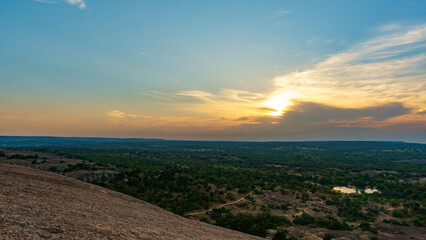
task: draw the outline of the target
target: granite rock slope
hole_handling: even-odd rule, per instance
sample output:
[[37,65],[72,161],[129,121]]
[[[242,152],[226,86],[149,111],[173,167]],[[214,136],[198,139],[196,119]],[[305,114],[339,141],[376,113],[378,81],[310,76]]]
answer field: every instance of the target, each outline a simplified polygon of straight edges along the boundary
[[7,164],[0,164],[0,239],[174,239],[262,239],[253,236],[184,218],[145,202],[126,195],[64,176],[27,167]]

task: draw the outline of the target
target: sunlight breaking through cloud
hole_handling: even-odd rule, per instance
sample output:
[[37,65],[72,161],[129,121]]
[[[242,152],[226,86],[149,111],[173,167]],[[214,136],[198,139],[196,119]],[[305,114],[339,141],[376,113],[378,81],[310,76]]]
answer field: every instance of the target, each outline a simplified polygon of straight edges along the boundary
[[426,108],[426,24],[414,26],[403,26],[390,25],[382,29],[382,35],[354,46],[346,51],[334,55],[316,64],[312,67],[301,71],[293,72],[274,78],[274,85],[278,94],[283,91],[291,91],[297,93],[299,100],[315,102],[343,107],[364,107],[396,101],[405,103],[421,110]]
[[267,100],[264,104],[266,106],[277,111],[271,112],[270,115],[277,116],[281,115],[284,110],[289,106],[292,105],[291,99],[295,98],[296,94],[294,92],[288,91],[283,92],[283,93],[273,96]]
[[[426,24],[411,26],[402,26],[394,23],[377,28],[377,36],[355,45],[347,50],[333,55],[309,68],[275,77],[273,81],[275,90],[271,93],[259,93],[233,89],[222,89],[219,94],[196,90],[176,92],[168,97],[178,104],[183,104],[178,98],[183,97],[191,98],[200,102],[191,104],[191,111],[212,111],[211,115],[216,115],[219,108],[231,110],[223,112],[226,116],[226,112],[240,113],[240,118],[248,115],[255,116],[279,116],[285,113],[286,109],[296,101],[301,102],[313,102],[343,108],[360,108],[371,107],[396,102],[400,102],[418,112],[426,111]],[[157,95],[164,98],[164,93]],[[243,109],[252,109],[244,112]]]

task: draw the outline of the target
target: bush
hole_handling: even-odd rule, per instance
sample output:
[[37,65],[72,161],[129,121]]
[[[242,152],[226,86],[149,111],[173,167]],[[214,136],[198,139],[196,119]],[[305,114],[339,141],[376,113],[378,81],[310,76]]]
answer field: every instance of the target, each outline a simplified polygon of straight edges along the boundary
[[310,225],[313,227],[320,227],[332,230],[352,230],[352,229],[346,222],[342,221],[340,221],[331,216],[330,216],[326,218],[318,218],[316,219],[308,214],[304,213],[302,215],[298,216],[296,216],[293,220],[293,224],[305,226]]
[[49,168],[48,171],[55,172],[59,171],[58,170],[56,166],[53,166]]
[[233,194],[229,192],[226,194],[226,199],[231,200],[231,201],[235,200],[235,198]]
[[237,207],[241,208],[245,208],[248,209],[249,207],[249,206],[247,202],[241,202],[237,204]]
[[235,230],[258,236],[262,237],[266,237],[267,233],[267,229],[275,229],[279,226],[286,225],[291,225],[290,221],[284,216],[272,216],[268,214],[257,214],[259,215],[242,214],[240,213],[235,215],[229,212],[222,215],[216,219],[216,225]]
[[325,240],[332,240],[334,237],[334,235],[330,233],[328,233],[324,235],[322,239]]
[[426,226],[426,222],[424,218],[423,219],[418,216],[416,216],[413,220],[413,222],[414,226],[419,227],[424,227]]
[[405,218],[408,213],[406,210],[406,209],[402,210],[396,210],[392,211],[392,216],[396,218]]
[[279,229],[273,237],[272,240],[297,240],[297,238],[293,237],[287,238],[287,234],[290,232],[287,230],[285,230]]
[[304,226],[313,224],[315,222],[315,218],[306,213],[301,214],[303,215],[297,216],[293,219],[293,224],[300,225]]
[[279,229],[273,237],[272,240],[286,240],[287,238],[287,234],[289,233],[288,230],[283,230]]
[[383,223],[388,223],[396,225],[405,226],[409,226],[409,223],[406,221],[405,220],[399,221],[395,219],[385,219],[384,218]]
[[371,227],[370,224],[370,223],[363,221],[359,226],[359,228],[363,231],[369,231]]
[[352,229],[347,223],[343,221],[339,221],[339,220],[334,218],[331,216],[330,216],[326,218],[319,218],[315,220],[315,222],[314,226],[317,227],[321,227],[332,230],[352,230]]

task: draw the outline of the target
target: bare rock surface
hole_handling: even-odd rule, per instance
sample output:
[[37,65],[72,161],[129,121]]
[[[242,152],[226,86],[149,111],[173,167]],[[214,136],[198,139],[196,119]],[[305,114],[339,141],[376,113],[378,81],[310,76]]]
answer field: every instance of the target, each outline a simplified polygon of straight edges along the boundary
[[262,239],[253,236],[184,218],[145,202],[126,195],[64,176],[23,166],[0,164],[0,239],[174,239]]

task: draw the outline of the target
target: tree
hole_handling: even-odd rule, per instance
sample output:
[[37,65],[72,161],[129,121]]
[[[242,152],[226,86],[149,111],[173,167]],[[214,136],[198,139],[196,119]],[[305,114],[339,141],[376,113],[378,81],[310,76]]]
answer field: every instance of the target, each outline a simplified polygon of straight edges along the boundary
[[288,235],[289,231],[285,229],[283,230],[284,229],[279,229],[273,237],[272,240],[297,240],[297,238],[293,237],[287,238],[287,233]]
[[315,222],[315,218],[306,213],[301,214],[303,215],[297,216],[293,219],[293,223],[297,225],[310,225],[314,223]]
[[332,240],[334,237],[334,235],[330,233],[328,233],[324,235],[322,239],[325,240]]
[[287,234],[289,233],[288,230],[285,230],[279,229],[273,237],[272,240],[287,240]]

